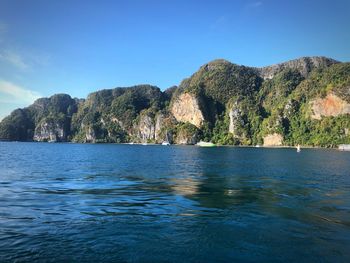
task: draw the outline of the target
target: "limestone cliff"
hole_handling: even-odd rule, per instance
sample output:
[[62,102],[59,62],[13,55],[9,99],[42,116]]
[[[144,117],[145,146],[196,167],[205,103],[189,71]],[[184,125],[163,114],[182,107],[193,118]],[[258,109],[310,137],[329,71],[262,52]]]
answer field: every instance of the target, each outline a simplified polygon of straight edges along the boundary
[[281,146],[283,142],[283,138],[282,135],[278,134],[279,133],[276,133],[267,135],[263,138],[264,144],[264,146]]
[[202,112],[200,108],[199,100],[197,99],[195,95],[188,93],[183,93],[178,96],[174,101],[171,108],[171,112],[178,122],[188,122],[196,126],[196,127],[200,127],[204,121],[204,117]]
[[84,142],[87,142],[92,143],[96,142],[96,137],[95,130],[91,127],[86,127],[85,134],[85,138]]
[[159,112],[155,114],[149,112],[141,113],[140,118],[138,124],[134,128],[134,134],[130,134],[130,136],[134,136],[135,139],[143,142],[147,142],[151,141],[152,142],[161,143],[165,141],[172,143],[174,142],[174,136],[173,129],[177,123],[174,117],[170,114]]
[[311,118],[319,120],[323,117],[336,116],[344,114],[350,114],[350,104],[345,101],[334,94],[330,93],[324,98],[318,98],[310,102],[312,110],[312,113]]
[[66,136],[66,132],[63,125],[61,123],[46,121],[42,121],[36,128],[34,134],[34,138],[33,136],[34,141],[38,141],[42,142],[44,141],[57,142],[61,142],[66,141],[67,137]]
[[234,137],[238,137],[239,138],[243,136],[242,132],[240,130],[241,127],[245,125],[244,120],[242,117],[242,111],[240,108],[239,101],[236,100],[232,105],[230,110],[229,113],[230,122],[229,125],[229,132],[233,134]]
[[165,115],[161,113],[160,113],[158,114],[157,114],[155,122],[155,140],[158,141],[165,141],[165,140],[162,135],[162,128],[164,127],[165,123]]
[[283,70],[288,69],[293,69],[297,70],[305,77],[313,70],[317,68],[324,67],[328,67],[339,62],[335,60],[324,57],[303,57],[301,58],[273,65],[260,68],[257,68],[258,71],[260,75],[263,79],[272,79],[275,75]]
[[175,142],[176,144],[187,145],[193,145],[197,143],[198,141],[198,135],[197,133],[189,134],[188,132],[184,131],[179,131],[176,137]]
[[136,128],[137,132],[137,137],[140,138],[141,142],[154,141],[155,139],[155,135],[156,127],[155,118],[153,114],[149,113],[141,113],[139,122]]

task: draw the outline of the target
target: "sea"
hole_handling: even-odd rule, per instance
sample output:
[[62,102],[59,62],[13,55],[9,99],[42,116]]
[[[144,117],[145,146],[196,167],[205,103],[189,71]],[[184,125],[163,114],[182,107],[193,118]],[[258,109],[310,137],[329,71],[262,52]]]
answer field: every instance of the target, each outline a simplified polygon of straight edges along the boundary
[[350,262],[350,152],[342,152],[335,149],[302,149],[299,153],[294,149],[287,148],[275,149],[261,148],[174,146],[98,144],[0,142],[0,262]]

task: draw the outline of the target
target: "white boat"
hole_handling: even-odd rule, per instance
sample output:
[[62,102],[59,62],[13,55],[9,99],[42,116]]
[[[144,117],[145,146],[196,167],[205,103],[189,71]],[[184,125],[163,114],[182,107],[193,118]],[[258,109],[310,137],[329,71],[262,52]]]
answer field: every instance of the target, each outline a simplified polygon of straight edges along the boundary
[[142,145],[147,146],[147,139],[146,139],[144,134],[143,133],[142,141],[143,141]]
[[168,131],[166,131],[166,140],[162,142],[162,145],[167,146],[169,146],[170,145],[168,137]]
[[132,145],[134,144],[134,142],[130,142],[127,144]]
[[201,141],[199,142],[195,145],[202,147],[214,147],[217,146],[213,143],[211,142],[207,142]]
[[350,144],[342,144],[338,146],[338,149],[341,151],[350,151]]
[[301,150],[300,144],[298,144],[297,147],[297,152],[300,152]]

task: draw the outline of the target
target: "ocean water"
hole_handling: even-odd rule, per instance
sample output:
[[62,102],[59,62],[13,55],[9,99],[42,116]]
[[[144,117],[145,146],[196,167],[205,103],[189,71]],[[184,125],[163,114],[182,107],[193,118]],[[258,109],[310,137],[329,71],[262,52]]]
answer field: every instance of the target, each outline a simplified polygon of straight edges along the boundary
[[321,149],[304,149],[299,153],[294,149],[239,148],[229,147],[203,148],[192,146],[144,146],[140,145],[17,143],[1,142],[0,147],[0,262],[324,262],[350,262],[350,152]]

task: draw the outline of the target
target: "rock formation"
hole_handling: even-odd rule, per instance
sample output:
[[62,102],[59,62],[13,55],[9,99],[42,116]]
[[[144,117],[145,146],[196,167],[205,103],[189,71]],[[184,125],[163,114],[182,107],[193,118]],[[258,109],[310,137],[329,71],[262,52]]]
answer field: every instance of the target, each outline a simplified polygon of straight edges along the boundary
[[180,97],[175,98],[171,109],[171,112],[178,122],[188,122],[194,125],[199,128],[203,122],[204,121],[204,117],[202,112],[200,109],[199,101],[196,97],[195,95],[188,93],[184,93],[179,96]]
[[318,98],[310,102],[312,109],[312,113],[311,118],[319,120],[323,117],[336,116],[338,116],[344,114],[350,114],[350,103],[348,103],[334,94],[330,93],[324,98]]
[[41,142],[45,141],[56,142],[62,142],[66,141],[66,133],[62,124],[51,122],[42,122],[36,127],[33,139],[36,141],[41,141]]
[[282,135],[281,135],[277,133],[273,133],[275,134],[270,134],[265,136],[263,140],[264,140],[264,146],[281,146],[283,143],[283,139]]
[[153,116],[150,114],[144,113],[140,115],[140,120],[138,126],[137,125],[138,136],[141,140],[143,142],[147,142],[153,140],[155,140],[156,132],[156,125],[154,120],[154,116]]
[[235,101],[232,106],[229,112],[230,123],[229,124],[229,132],[233,134],[234,137],[242,137],[242,135],[239,131],[239,128],[243,126],[244,126],[245,123],[242,117],[242,112],[240,108],[239,107],[239,101]]
[[304,77],[308,77],[307,76],[312,70],[323,67],[328,67],[339,62],[335,60],[324,57],[303,57],[298,59],[297,59],[286,62],[273,65],[260,68],[257,68],[258,71],[261,77],[265,79],[271,79],[278,73],[286,69],[295,69],[299,71]]

